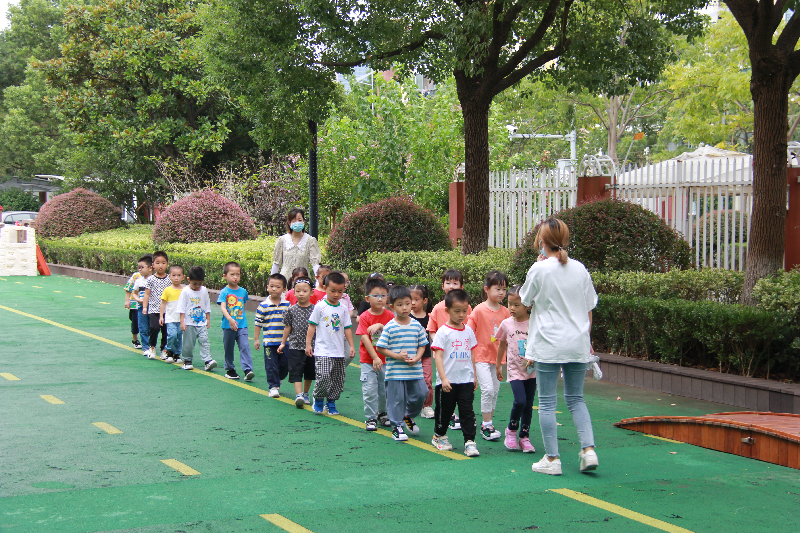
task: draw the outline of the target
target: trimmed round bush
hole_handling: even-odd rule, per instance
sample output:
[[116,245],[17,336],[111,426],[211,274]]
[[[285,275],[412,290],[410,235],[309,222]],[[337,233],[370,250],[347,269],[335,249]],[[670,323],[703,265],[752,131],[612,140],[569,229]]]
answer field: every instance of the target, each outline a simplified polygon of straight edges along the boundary
[[[691,251],[687,242],[654,213],[636,204],[616,199],[600,199],[558,212],[554,216],[564,221],[570,230],[570,241],[567,249],[569,256],[583,263],[589,271],[613,271],[665,272],[674,269],[683,269],[691,267]],[[528,270],[540,253],[534,242],[539,229],[538,225],[525,238],[519,247],[512,262],[512,279],[524,279]]]
[[328,260],[337,267],[359,269],[367,253],[372,252],[427,251],[448,250],[452,248],[447,232],[433,212],[416,204],[409,197],[397,196],[367,205],[348,215],[338,224],[328,239],[326,248]]
[[91,191],[81,188],[77,188],[66,193],[58,195],[42,205],[34,224],[38,236],[49,238],[70,237],[118,228],[123,226],[121,210],[113,205],[110,201]]
[[169,206],[160,216],[153,229],[153,239],[156,244],[179,242],[180,243],[205,242],[229,242],[256,239],[257,232],[254,222],[237,204],[209,190],[205,190],[193,193]]

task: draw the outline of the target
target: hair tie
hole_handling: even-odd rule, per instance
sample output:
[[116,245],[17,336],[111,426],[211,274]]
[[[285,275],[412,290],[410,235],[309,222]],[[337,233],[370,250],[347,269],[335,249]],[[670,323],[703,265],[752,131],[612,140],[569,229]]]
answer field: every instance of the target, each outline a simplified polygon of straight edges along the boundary
[[310,286],[311,284],[309,280],[305,279],[296,279],[294,283],[294,287],[298,286],[297,285],[297,284],[302,283],[308,284]]

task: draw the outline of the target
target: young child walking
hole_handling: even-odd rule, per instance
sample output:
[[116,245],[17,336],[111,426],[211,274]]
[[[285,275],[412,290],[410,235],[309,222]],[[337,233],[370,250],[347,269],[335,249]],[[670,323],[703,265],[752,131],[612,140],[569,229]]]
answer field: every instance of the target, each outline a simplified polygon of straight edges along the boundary
[[153,263],[154,273],[147,278],[145,293],[143,300],[143,304],[146,309],[149,323],[149,340],[150,348],[146,355],[150,360],[157,357],[156,347],[159,333],[161,334],[160,353],[162,357],[166,358],[167,327],[160,322],[161,293],[172,283],[167,274],[169,264],[168,255],[162,251],[156,251],[153,255]]
[[502,305],[508,286],[508,278],[501,271],[493,270],[487,274],[483,289],[487,299],[477,306],[468,319],[467,323],[474,332],[478,343],[473,352],[476,363],[477,380],[481,391],[481,407],[482,421],[480,433],[485,440],[493,441],[501,438],[501,433],[493,427],[493,417],[499,391],[499,382],[497,378],[496,364],[498,343],[496,335],[502,321],[510,317],[508,309]]
[[395,317],[386,324],[376,345],[376,349],[387,358],[385,379],[387,412],[393,429],[392,434],[395,441],[406,441],[408,437],[404,430],[403,425],[413,434],[419,433],[419,429],[414,420],[421,412],[427,392],[422,369],[421,359],[426,347],[429,343],[426,332],[418,322],[411,318],[411,294],[406,286],[397,285],[392,287],[389,293],[389,301]]
[[[429,320],[427,330],[432,340],[434,336],[443,325],[447,323],[449,319],[444,300],[442,300],[434,306],[432,310],[429,314]],[[442,288],[445,295],[455,289],[459,289],[463,290],[463,276],[460,271],[453,269],[449,269],[444,272],[442,276]],[[449,428],[453,430],[460,430],[461,428],[459,417],[453,413]],[[467,303],[467,318],[472,312],[472,307]]]
[[532,453],[536,451],[530,440],[529,435],[536,385],[536,379],[534,369],[525,358],[530,308],[523,305],[519,295],[520,285],[515,285],[508,289],[508,306],[511,316],[501,323],[496,335],[499,343],[496,360],[496,369],[498,382],[503,380],[501,364],[505,358],[507,367],[507,378],[512,390],[514,399],[508,426],[505,430],[505,447],[510,450],[521,450],[525,453]]
[[149,319],[146,313],[147,309],[143,303],[147,280],[153,272],[153,259],[152,254],[146,254],[139,259],[137,264],[140,277],[135,280],[132,286],[131,293],[131,300],[137,303],[137,321],[141,347],[145,356],[146,356],[150,349],[149,340]]
[[181,293],[184,288],[182,283],[185,278],[183,267],[175,265],[170,266],[169,277],[172,284],[163,290],[161,297],[161,304],[159,312],[159,323],[167,328],[167,338],[166,353],[162,355],[161,359],[169,363],[175,362],[180,364],[184,361],[180,359],[182,348],[182,330],[180,327],[180,313],[178,309],[178,303]]
[[188,284],[181,292],[178,304],[178,310],[180,314],[180,327],[183,333],[182,354],[183,363],[182,370],[193,370],[193,355],[195,344],[199,344],[201,357],[205,365],[205,370],[209,371],[217,367],[217,363],[212,358],[210,354],[210,345],[208,337],[208,327],[210,323],[210,316],[211,306],[208,291],[203,285],[205,275],[203,267],[193,266],[188,271]]
[[385,356],[375,349],[375,344],[379,338],[384,325],[390,322],[395,315],[386,308],[388,296],[388,287],[385,280],[375,278],[367,281],[365,286],[366,292],[365,300],[370,304],[370,308],[360,315],[356,335],[360,336],[361,342],[359,350],[361,373],[362,393],[366,423],[365,431],[376,431],[379,425],[390,425],[386,411]]
[[323,264],[320,264],[315,275],[316,285],[313,292],[312,301],[316,300],[317,303],[326,297],[325,284],[325,279],[333,270],[331,266]]
[[[345,312],[340,300],[345,291],[345,279],[341,274],[330,272],[322,281],[325,287],[325,298],[316,305],[309,319],[309,325],[306,338],[306,354],[315,358],[316,385],[314,391],[313,411],[318,414],[323,414],[326,398],[328,415],[339,415],[335,403],[343,389],[348,361],[353,358],[355,353],[349,313]],[[345,359],[344,348],[345,338],[349,346],[349,359]]]
[[[432,307],[430,303],[428,288],[424,285],[413,285],[409,287],[412,299],[412,308],[411,317],[418,321],[426,332],[429,321],[429,315]],[[423,373],[424,378],[428,391],[421,414],[422,418],[431,419],[434,417],[434,412],[432,407],[433,403],[432,369],[432,354],[430,345],[425,347],[422,359]]]
[[141,349],[142,345],[139,340],[139,327],[138,312],[139,302],[134,298],[132,298],[134,283],[142,277],[141,273],[142,267],[141,263],[137,267],[137,272],[134,272],[128,280],[124,287],[125,297],[125,302],[124,306],[128,311],[128,316],[131,323],[132,345],[137,349]]
[[296,407],[302,409],[306,405],[310,405],[309,392],[312,381],[316,379],[314,357],[306,354],[305,346],[309,323],[309,319],[314,309],[314,305],[310,301],[313,289],[311,280],[307,277],[300,277],[295,280],[293,289],[298,302],[290,307],[283,316],[284,329],[281,343],[276,350],[281,353],[288,352],[289,380],[294,386],[296,396],[295,401]]
[[[286,294],[285,299],[292,305],[298,304],[298,299],[296,298],[294,289],[295,281],[299,278],[303,278],[311,279],[307,269],[303,267],[297,267],[292,271],[292,275],[287,286],[291,289]],[[319,300],[312,295],[310,299],[311,304],[315,305]]]
[[582,263],[568,257],[566,250],[569,242],[569,229],[563,221],[553,217],[542,222],[535,240],[541,255],[528,271],[526,280],[519,292],[522,305],[532,306],[529,337],[536,340],[527,346],[525,358],[535,361],[539,399],[539,419],[546,456],[531,466],[534,472],[557,475],[562,473],[557,434],[556,409],[557,384],[559,372],[563,372],[564,396],[576,427],[580,444],[579,459],[581,472],[594,471],[599,464],[595,450],[592,423],[583,395],[586,372],[593,355],[590,336],[592,312],[597,303],[597,296],[591,277]]
[[282,274],[276,273],[269,276],[267,289],[268,297],[259,304],[255,317],[255,347],[257,351],[260,347],[263,329],[264,359],[270,398],[276,398],[280,396],[280,383],[288,374],[289,369],[288,360],[288,354],[278,350],[282,340],[284,328],[283,318],[291,303],[282,298],[283,293],[286,289],[286,279]]
[[223,344],[225,356],[225,377],[229,379],[239,379],[234,362],[234,345],[238,346],[240,357],[240,364],[245,375],[245,381],[251,381],[254,376],[248,333],[248,327],[246,314],[244,306],[248,299],[248,294],[245,288],[238,286],[241,275],[241,266],[236,262],[227,262],[223,268],[224,277],[227,283],[226,287],[219,294],[217,301],[223,314],[221,326],[223,331]]
[[457,406],[459,413],[461,429],[464,440],[464,454],[470,457],[478,456],[479,452],[475,444],[476,426],[475,416],[473,408],[474,392],[477,387],[475,379],[475,362],[472,351],[477,344],[474,332],[464,323],[467,317],[469,305],[469,297],[464,289],[452,289],[445,297],[444,302],[448,320],[437,332],[432,344],[437,370],[437,378],[435,390],[435,425],[432,443],[438,450],[453,450],[446,435],[451,417]]

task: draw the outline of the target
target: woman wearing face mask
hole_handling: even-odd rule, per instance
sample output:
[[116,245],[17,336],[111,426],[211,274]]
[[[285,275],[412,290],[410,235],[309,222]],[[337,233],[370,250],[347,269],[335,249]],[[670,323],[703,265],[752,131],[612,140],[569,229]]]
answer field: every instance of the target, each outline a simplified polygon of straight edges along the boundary
[[288,233],[279,237],[275,245],[271,274],[280,273],[288,280],[293,270],[298,267],[308,268],[310,264],[316,275],[321,259],[321,254],[317,239],[304,232],[305,224],[304,211],[299,208],[292,208],[287,215],[287,224]]

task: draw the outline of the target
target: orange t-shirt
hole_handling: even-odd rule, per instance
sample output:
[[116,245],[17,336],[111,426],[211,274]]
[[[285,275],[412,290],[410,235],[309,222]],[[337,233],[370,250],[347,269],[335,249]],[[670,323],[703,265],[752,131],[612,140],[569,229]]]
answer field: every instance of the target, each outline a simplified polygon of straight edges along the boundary
[[[437,304],[429,314],[429,320],[427,330],[435,335],[439,328],[446,324],[449,319],[449,315],[447,314],[444,299]],[[468,312],[467,316],[469,317],[472,312],[471,306],[468,306]]]
[[478,305],[468,319],[467,324],[476,334],[477,345],[473,350],[475,362],[496,364],[498,346],[499,342],[496,338],[496,333],[499,329],[502,322],[511,316],[509,310],[505,307],[501,305],[499,309],[495,311],[491,310],[485,302]]

